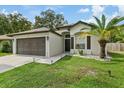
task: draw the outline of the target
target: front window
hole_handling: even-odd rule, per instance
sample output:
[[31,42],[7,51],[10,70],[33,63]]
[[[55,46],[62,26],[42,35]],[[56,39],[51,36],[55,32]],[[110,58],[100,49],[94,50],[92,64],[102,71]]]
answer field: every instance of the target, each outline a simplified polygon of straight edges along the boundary
[[85,38],[84,37],[76,36],[76,49],[85,49]]

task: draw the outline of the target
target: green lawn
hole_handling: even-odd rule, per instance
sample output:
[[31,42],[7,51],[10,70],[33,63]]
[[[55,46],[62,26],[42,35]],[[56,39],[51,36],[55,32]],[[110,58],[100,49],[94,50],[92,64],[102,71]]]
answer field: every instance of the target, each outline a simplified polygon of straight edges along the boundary
[[3,56],[10,55],[12,53],[1,53],[0,51],[0,57]]
[[[91,87],[89,88],[96,87],[100,87],[98,88],[105,87],[124,87],[124,54],[117,54],[113,53],[112,55],[113,57],[112,61],[110,63],[106,63],[99,61],[98,61],[91,59],[83,59],[78,57],[74,57],[68,56],[65,57],[59,61],[52,65],[48,65],[36,63],[31,63],[23,66],[4,73],[0,74],[0,87],[53,87],[71,87],[71,88],[75,87],[79,88],[86,87]],[[108,70],[110,70],[112,71],[112,75],[111,78],[108,74]]]

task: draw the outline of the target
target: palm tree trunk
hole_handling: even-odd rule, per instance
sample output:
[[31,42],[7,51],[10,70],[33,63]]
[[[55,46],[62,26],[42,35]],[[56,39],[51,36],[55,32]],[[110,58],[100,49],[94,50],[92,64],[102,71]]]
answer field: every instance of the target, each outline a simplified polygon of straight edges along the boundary
[[98,41],[100,45],[100,58],[106,58],[106,50],[105,49],[107,42],[106,40],[100,40]]

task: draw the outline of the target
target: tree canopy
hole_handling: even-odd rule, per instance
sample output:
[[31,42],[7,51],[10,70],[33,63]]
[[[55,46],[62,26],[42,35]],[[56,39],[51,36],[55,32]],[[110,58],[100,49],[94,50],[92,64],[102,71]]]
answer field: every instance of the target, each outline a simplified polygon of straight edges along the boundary
[[10,33],[8,32],[12,30],[9,24],[9,21],[6,15],[4,14],[0,14],[0,34],[5,34]]
[[15,14],[11,14],[7,15],[7,17],[9,21],[9,25],[12,30],[10,33],[12,32],[13,33],[27,30],[30,30],[32,26],[32,23],[29,21],[24,17],[23,16],[22,14],[18,13],[13,13]]
[[7,14],[0,13],[0,35],[11,33],[14,33],[24,31],[29,30],[33,28],[37,28],[46,27],[51,28],[49,29],[54,30],[56,27],[61,26],[65,24],[67,24],[67,22],[64,17],[63,14],[58,14],[54,11],[50,9],[49,9],[45,11],[41,11],[40,16],[35,16],[35,23],[33,23],[30,21],[20,13],[12,13],[5,15]]
[[45,27],[50,28],[52,30],[59,26],[64,26],[62,25],[67,24],[67,19],[66,21],[63,15],[64,14],[60,14],[54,13],[56,12],[50,9],[49,9],[45,11],[42,11],[40,15],[41,16],[37,16],[36,15],[35,20],[34,28]]
[[26,18],[22,16],[23,15],[19,13],[15,13],[6,15],[1,13],[0,16],[0,32],[1,36],[3,34],[13,33],[27,30],[31,29],[32,25],[32,23],[26,19]]

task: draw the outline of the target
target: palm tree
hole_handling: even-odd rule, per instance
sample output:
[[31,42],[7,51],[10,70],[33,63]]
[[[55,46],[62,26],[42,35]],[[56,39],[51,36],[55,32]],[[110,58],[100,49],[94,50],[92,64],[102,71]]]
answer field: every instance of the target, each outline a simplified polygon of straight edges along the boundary
[[122,31],[123,27],[124,29],[124,24],[120,23],[121,22],[124,20],[124,17],[120,17],[118,16],[113,18],[108,22],[105,21],[107,20],[105,16],[106,15],[102,15],[101,19],[98,18],[94,16],[94,18],[96,22],[97,23],[90,23],[91,27],[91,34],[93,34],[99,37],[99,40],[98,40],[100,47],[100,58],[105,58],[106,57],[106,53],[105,49],[107,42],[110,42],[111,38],[112,37],[117,35],[118,33],[118,32]]

